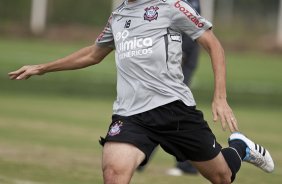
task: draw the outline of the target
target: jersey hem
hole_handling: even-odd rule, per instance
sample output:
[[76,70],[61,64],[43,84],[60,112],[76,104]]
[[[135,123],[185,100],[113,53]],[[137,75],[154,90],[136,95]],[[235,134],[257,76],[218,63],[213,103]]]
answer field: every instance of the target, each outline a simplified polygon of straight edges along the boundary
[[142,108],[142,110],[138,110],[126,113],[118,113],[117,111],[115,112],[114,110],[113,114],[123,116],[130,116],[145,112],[156,108],[170,103],[178,100],[181,100],[185,105],[190,106],[196,106],[195,100],[193,103],[189,103],[184,101],[177,97],[173,97],[175,98],[172,98],[162,103],[160,103],[157,105],[151,106],[146,108]]

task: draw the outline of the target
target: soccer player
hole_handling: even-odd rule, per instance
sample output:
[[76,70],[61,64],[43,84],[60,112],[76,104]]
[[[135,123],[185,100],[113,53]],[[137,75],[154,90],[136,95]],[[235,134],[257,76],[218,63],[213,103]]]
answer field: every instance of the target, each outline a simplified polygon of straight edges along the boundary
[[[97,39],[94,45],[84,48],[70,55],[58,60],[44,64],[25,66],[9,74],[10,78],[18,80],[27,79],[34,75],[40,75],[49,72],[78,69],[97,64],[115,48],[117,79],[117,97],[114,103],[112,121],[106,136],[99,141],[103,144],[102,169],[105,184],[125,184],[129,183],[138,165],[145,165],[155,147],[159,145],[167,152],[175,156],[178,161],[190,160],[203,176],[215,184],[232,183],[243,161],[251,163],[267,172],[273,172],[274,164],[269,152],[261,146],[255,143],[239,132],[236,119],[226,100],[226,76],[224,53],[222,46],[211,30],[212,25],[198,14],[186,3],[180,0],[127,0],[113,12],[103,32]],[[229,128],[232,133],[229,138],[229,147],[223,149],[219,144],[200,111],[196,109],[194,99],[190,90],[183,82],[183,76],[181,68],[182,53],[181,48],[182,41],[181,36],[182,31],[204,47],[210,56],[214,74],[214,93],[212,107],[214,121],[220,120],[223,129]]]

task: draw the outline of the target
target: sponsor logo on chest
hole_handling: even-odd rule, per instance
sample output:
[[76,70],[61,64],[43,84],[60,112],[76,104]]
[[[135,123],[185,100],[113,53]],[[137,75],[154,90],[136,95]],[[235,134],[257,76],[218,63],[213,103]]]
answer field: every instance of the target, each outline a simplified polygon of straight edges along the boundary
[[115,34],[116,50],[119,55],[119,59],[129,58],[131,57],[144,55],[151,54],[153,53],[152,49],[153,43],[153,39],[150,37],[143,37],[145,38],[139,37],[131,37],[130,35],[130,31],[126,30],[121,31],[123,32],[119,32]]

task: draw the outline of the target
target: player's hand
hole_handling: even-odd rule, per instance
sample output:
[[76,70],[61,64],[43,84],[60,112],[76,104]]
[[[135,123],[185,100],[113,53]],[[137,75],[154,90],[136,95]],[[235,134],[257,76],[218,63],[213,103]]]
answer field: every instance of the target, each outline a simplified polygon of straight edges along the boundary
[[239,131],[239,130],[236,118],[232,110],[225,99],[214,99],[212,105],[213,118],[214,122],[218,122],[216,121],[220,120],[222,127],[225,132],[226,129],[227,124],[228,126],[230,131],[233,132]]
[[30,65],[28,66],[24,66],[17,70],[12,72],[8,73],[10,79],[15,80],[20,80],[27,79],[33,75],[42,75],[43,73],[41,69],[41,66],[39,65]]

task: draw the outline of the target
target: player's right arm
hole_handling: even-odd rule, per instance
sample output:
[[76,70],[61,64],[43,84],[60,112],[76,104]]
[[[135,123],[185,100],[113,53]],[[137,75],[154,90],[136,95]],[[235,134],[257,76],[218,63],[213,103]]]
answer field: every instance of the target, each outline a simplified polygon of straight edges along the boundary
[[20,80],[27,79],[32,76],[35,75],[41,75],[50,72],[60,71],[67,70],[73,70],[83,68],[100,63],[113,49],[109,47],[102,47],[95,44],[94,45],[87,47],[83,48],[80,50],[63,58],[56,60],[55,61],[43,64],[33,65],[24,66],[17,70],[9,73],[8,76],[9,74],[10,79],[15,80]]

